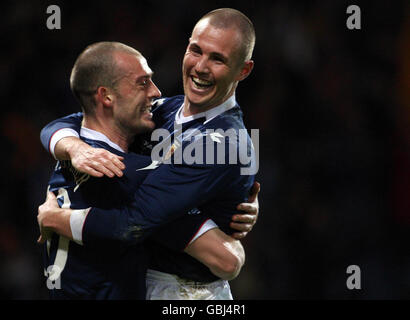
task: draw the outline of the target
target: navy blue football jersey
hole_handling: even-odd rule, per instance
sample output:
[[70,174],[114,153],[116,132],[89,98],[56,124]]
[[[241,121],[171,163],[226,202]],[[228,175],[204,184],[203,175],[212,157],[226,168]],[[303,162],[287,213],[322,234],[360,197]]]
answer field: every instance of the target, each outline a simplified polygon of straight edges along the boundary
[[[84,246],[53,233],[52,239],[44,245],[44,268],[55,281],[54,285],[49,286],[50,298],[56,299],[145,299],[145,277],[147,262],[143,247],[139,245],[132,245],[118,241],[104,241],[104,239],[97,245]],[[74,169],[70,161],[62,161],[58,162],[49,182],[50,191],[54,192],[61,207],[69,207],[75,209],[82,209],[96,206],[109,212],[114,209],[126,205],[133,200],[133,194],[146,177],[150,170],[136,170],[147,167],[150,163],[150,158],[132,153],[125,154],[113,148],[103,141],[82,138],[84,141],[94,147],[102,148],[124,157],[125,168],[123,178],[95,178]]]
[[[233,128],[237,134],[240,129],[245,130],[239,105],[227,111],[208,122],[203,117],[183,124],[179,131],[175,129],[175,117],[183,102],[184,96],[178,96],[168,99],[164,99],[161,104],[154,109],[154,122],[164,128],[176,134],[172,139],[173,145],[180,145],[181,150],[194,144],[195,138],[185,139],[181,135],[189,130],[197,130],[195,137],[202,134],[202,140],[197,143],[204,145],[203,152],[204,164],[186,164],[182,157],[182,164],[170,164],[181,171],[181,176],[189,170],[184,171],[188,165],[196,171],[208,172],[209,176],[202,178],[199,173],[191,178],[201,177],[202,181],[196,181],[198,196],[194,206],[187,211],[190,218],[183,216],[169,223],[156,232],[155,236],[146,244],[150,257],[150,268],[156,270],[174,274],[187,279],[204,282],[213,281],[217,279],[206,266],[182,251],[188,244],[187,237],[179,237],[178,234],[187,230],[197,230],[209,217],[218,225],[221,230],[228,234],[232,234],[235,230],[231,229],[229,225],[233,215],[237,213],[236,206],[242,202],[246,202],[250,188],[254,181],[254,174],[248,175],[241,174],[240,170],[244,167],[249,167],[252,163],[242,164],[238,162],[229,164],[233,152],[228,148],[236,142],[235,151],[239,152],[237,148],[239,141],[231,141],[225,136],[225,164],[217,164],[217,159],[209,164],[205,162],[209,144],[218,149],[218,142],[213,140],[209,141],[209,135],[206,135],[207,130],[215,131],[219,129],[226,131]],[[179,186],[181,201],[187,201],[184,197],[195,197],[192,193],[186,192]],[[245,153],[252,154],[250,138],[247,134]],[[205,188],[213,188],[210,192],[205,192],[201,195],[200,182],[204,183]],[[216,158],[216,148],[213,156]],[[179,247],[181,250],[172,250]],[[239,134],[235,137],[239,140]]]
[[[88,215],[83,228],[83,240],[86,245],[94,245],[103,239],[124,241],[128,243],[138,242],[152,234],[147,244],[150,260],[149,268],[174,274],[184,278],[199,281],[212,281],[217,279],[208,268],[183,252],[183,250],[204,222],[211,217],[227,235],[235,231],[228,227],[233,214],[237,213],[236,207],[239,203],[247,201],[248,194],[254,180],[254,174],[242,174],[241,168],[249,167],[251,163],[240,164],[238,157],[236,163],[229,163],[233,152],[239,157],[241,153],[252,154],[250,138],[246,133],[246,149],[238,150],[239,133],[234,140],[208,133],[218,130],[246,131],[239,106],[233,108],[208,121],[204,118],[199,118],[186,122],[179,126],[175,126],[175,119],[184,99],[184,95],[167,99],[160,99],[153,111],[155,122],[158,128],[166,129],[171,134],[160,142],[140,138],[133,148],[139,152],[152,153],[156,147],[164,145],[163,152],[158,152],[163,158],[169,156],[169,161],[158,166],[135,192],[134,199],[129,206],[120,208],[115,214],[99,207],[94,207]],[[57,130],[68,127],[78,131],[80,114],[64,117],[64,122],[56,120],[42,130],[42,143],[47,148],[52,135]],[[194,163],[188,162],[183,152],[194,155],[190,158],[203,159]],[[222,145],[223,159],[219,158]],[[116,229],[107,227],[116,225]]]

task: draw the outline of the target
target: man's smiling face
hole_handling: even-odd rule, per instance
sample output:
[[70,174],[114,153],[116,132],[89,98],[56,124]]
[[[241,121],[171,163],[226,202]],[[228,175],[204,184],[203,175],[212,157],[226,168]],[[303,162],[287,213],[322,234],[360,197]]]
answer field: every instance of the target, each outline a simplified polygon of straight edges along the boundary
[[223,29],[215,27],[208,23],[208,19],[204,19],[197,24],[194,29],[187,48],[183,61],[183,79],[184,91],[187,101],[191,107],[206,111],[222,103],[233,94],[237,85],[242,68],[242,65],[239,60],[239,50],[241,42],[241,38],[238,32],[232,28]]

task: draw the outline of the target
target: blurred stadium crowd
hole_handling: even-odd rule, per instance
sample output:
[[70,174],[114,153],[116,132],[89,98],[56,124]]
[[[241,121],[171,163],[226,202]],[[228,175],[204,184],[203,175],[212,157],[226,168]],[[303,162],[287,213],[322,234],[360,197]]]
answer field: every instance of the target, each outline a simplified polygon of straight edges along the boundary
[[[260,129],[260,167],[257,179],[261,184],[259,221],[250,235],[243,241],[247,254],[246,263],[239,277],[230,283],[236,299],[410,299],[410,259],[409,255],[410,207],[409,131],[410,117],[410,6],[403,1],[374,1],[354,3],[361,7],[361,30],[347,30],[347,1],[312,1],[302,4],[282,0],[266,2],[232,1],[121,1],[86,3],[62,1],[47,2],[25,1],[8,2],[4,5],[1,32],[4,46],[0,53],[2,109],[0,138],[3,151],[0,160],[1,199],[0,228],[0,299],[47,299],[47,294],[41,263],[41,249],[36,243],[38,229],[36,220],[37,208],[44,200],[49,175],[55,163],[40,146],[39,132],[46,123],[56,118],[80,110],[69,89],[69,74],[76,57],[88,44],[103,40],[115,40],[133,46],[142,52],[155,72],[154,80],[165,96],[181,94],[181,62],[192,27],[203,14],[218,7],[234,7],[245,13],[254,22],[257,38],[254,56],[255,68],[251,76],[238,86],[237,99],[243,110],[247,127]],[[46,9],[49,4],[59,5],[62,13],[62,30],[48,30]],[[361,290],[347,290],[346,284],[348,265],[359,265],[362,275]]]

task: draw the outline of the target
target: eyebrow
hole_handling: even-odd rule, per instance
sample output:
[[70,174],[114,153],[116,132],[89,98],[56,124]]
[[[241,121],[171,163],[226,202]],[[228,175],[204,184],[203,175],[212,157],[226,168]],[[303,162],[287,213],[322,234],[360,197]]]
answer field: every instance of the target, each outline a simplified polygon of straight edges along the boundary
[[214,58],[217,58],[223,61],[224,62],[228,61],[228,58],[223,55],[223,54],[216,52],[211,52],[210,56]]
[[[227,57],[221,53],[217,52],[211,52],[210,55],[211,58],[216,58],[220,59],[224,62],[226,62],[228,61],[228,57]],[[199,49],[202,53],[202,51],[201,47],[197,44],[195,43],[191,43],[189,47],[193,49]]]
[[155,72],[150,72],[150,73],[140,76],[136,78],[135,82],[139,82],[144,79],[148,79],[152,78],[152,77],[154,73]]
[[198,49],[202,51],[202,50],[199,45],[198,45],[195,43],[190,43],[189,47],[191,48]]

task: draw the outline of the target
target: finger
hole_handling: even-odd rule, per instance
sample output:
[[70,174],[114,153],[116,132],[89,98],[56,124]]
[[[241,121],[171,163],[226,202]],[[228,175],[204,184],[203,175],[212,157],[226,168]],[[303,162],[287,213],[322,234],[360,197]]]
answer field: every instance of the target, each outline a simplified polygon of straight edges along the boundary
[[122,177],[123,176],[123,172],[121,170],[114,166],[109,166],[108,169],[109,170],[112,172],[113,172],[114,175],[118,177]]
[[45,240],[42,235],[40,235],[37,241],[37,243],[42,244],[46,241]]
[[234,239],[239,240],[240,240],[246,237],[247,233],[248,232],[237,232],[235,233],[234,233],[231,235]]
[[125,166],[123,162],[124,158],[124,157],[114,154],[104,149],[98,149],[102,151],[93,158],[100,162],[103,162],[105,166],[109,163],[112,164],[120,170],[124,170]]
[[120,170],[121,170],[121,171],[125,169],[125,165],[122,161],[124,160],[124,158],[120,156],[116,156],[111,160],[114,165]]
[[[116,176],[121,177],[123,176],[123,172],[121,171],[124,169],[120,169],[119,164],[119,163],[123,163],[117,159],[117,161],[113,161],[107,160],[104,162],[104,165],[106,168],[107,169],[115,174]],[[122,167],[125,168],[124,164]]]
[[248,199],[248,202],[251,203],[255,201],[257,197],[259,192],[260,192],[260,183],[259,183],[255,181],[251,189],[250,195]]
[[91,167],[97,171],[104,174],[106,176],[111,178],[115,176],[114,172],[113,172],[108,168],[100,162],[98,162],[94,161],[93,163],[92,161]]
[[115,155],[105,150],[100,150],[104,152],[100,152],[95,156],[93,161],[88,163],[88,166],[91,167],[98,172],[102,173],[102,174],[112,178],[116,175],[116,176],[120,177],[124,176],[122,170],[124,170],[125,166],[122,161],[123,157]]
[[101,172],[96,170],[93,168],[88,166],[84,166],[84,167],[81,171],[86,173],[90,175],[91,176],[96,177],[100,178],[98,177],[103,177],[104,175],[105,174]]
[[231,222],[230,225],[231,228],[242,232],[248,232],[252,230],[252,224],[244,223],[239,223]]
[[237,206],[237,208],[238,210],[243,211],[249,214],[257,214],[258,211],[256,206],[252,204],[248,203],[242,203]]
[[232,218],[233,221],[241,223],[255,223],[256,219],[256,215],[242,214],[237,214],[239,215],[234,215]]

